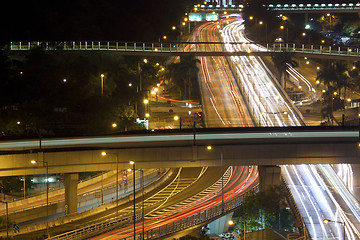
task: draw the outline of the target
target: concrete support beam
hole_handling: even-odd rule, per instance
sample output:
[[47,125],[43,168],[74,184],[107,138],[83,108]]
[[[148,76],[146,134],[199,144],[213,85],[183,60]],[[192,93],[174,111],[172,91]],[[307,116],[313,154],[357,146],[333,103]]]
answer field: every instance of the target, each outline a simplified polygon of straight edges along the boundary
[[73,213],[77,213],[77,187],[79,176],[78,178],[78,173],[73,173],[71,174],[64,174],[65,184],[65,215],[68,215]]
[[266,191],[270,189],[275,186],[280,186],[281,184],[281,168],[277,166],[259,166],[259,181],[260,191]]

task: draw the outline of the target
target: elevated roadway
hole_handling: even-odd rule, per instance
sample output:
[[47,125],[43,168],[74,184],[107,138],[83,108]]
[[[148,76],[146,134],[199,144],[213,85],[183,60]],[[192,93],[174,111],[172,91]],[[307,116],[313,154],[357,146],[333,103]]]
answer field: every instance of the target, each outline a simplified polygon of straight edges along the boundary
[[[100,171],[112,169],[116,169],[116,162],[102,158],[101,153],[104,149],[119,154],[119,169],[129,169],[129,160],[136,161],[138,168],[157,168],[213,166],[219,166],[221,151],[223,155],[223,161],[228,165],[273,165],[296,164],[347,163],[358,163],[360,149],[358,145],[359,133],[357,129],[300,127],[298,128],[233,128],[211,129],[197,129],[196,133],[187,131],[153,132],[123,136],[52,139],[42,139],[42,146],[44,153],[38,152],[39,140],[1,141],[0,148],[4,154],[0,156],[1,165],[0,172],[1,176],[11,176],[45,174],[45,166],[34,166],[30,160],[41,160],[43,156],[48,164],[48,173],[64,173],[94,171]],[[216,146],[215,151],[211,153],[205,148],[209,145]]]

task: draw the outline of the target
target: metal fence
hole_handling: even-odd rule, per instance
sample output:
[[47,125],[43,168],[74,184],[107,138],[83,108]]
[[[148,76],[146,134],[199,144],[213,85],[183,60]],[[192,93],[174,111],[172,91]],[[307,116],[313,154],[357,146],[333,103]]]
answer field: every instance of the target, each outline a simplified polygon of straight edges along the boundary
[[[241,205],[245,197],[259,190],[258,185],[250,190],[228,201],[224,202],[223,206],[219,204],[213,207],[196,213],[190,216],[182,218],[174,222],[144,231],[144,238],[141,232],[136,234],[135,239],[133,235],[127,237],[121,238],[122,240],[139,239],[157,239],[174,233],[179,232],[191,227],[212,221],[228,213],[233,211]],[[121,228],[133,224],[133,216],[122,218],[114,219],[91,225],[81,229],[79,229],[49,238],[50,239],[56,239],[60,240],[65,239],[77,239],[86,236],[99,234],[104,231],[109,231],[115,228]],[[138,213],[136,216],[136,221],[138,222],[142,221],[142,214]]]

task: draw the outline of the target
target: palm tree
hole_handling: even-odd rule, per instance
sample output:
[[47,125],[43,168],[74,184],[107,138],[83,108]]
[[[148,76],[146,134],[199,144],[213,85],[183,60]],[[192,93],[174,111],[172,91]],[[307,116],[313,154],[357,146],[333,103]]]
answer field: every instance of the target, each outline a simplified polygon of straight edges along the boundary
[[198,82],[199,76],[199,69],[198,65],[200,61],[192,55],[188,55],[180,57],[180,61],[178,63],[174,63],[169,66],[170,74],[171,77],[174,81],[181,89],[181,95],[186,99],[191,99],[192,95],[199,92],[199,86]]
[[295,68],[299,66],[297,62],[292,59],[292,58],[294,54],[293,52],[282,51],[281,53],[276,53],[271,56],[273,62],[280,76],[280,83],[282,87],[286,90],[286,77],[287,79],[289,75],[287,71],[288,67],[290,66]]

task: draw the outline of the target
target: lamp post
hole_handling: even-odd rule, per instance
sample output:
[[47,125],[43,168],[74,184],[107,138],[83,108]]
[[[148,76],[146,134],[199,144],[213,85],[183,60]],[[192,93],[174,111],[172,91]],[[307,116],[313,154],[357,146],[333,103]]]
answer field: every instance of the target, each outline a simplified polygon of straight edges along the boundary
[[100,75],[101,77],[101,94],[103,97],[104,89],[104,76],[106,75],[102,74]]
[[[221,148],[220,155],[220,160],[221,166],[220,171],[221,169],[221,213],[224,213],[224,194],[223,190],[224,186],[223,179],[223,152]],[[212,150],[212,146],[207,146],[207,150]]]
[[174,116],[174,120],[176,121],[179,120],[179,128],[181,131],[182,125],[181,117],[177,116]]
[[327,224],[331,222],[335,223],[339,223],[343,225],[343,239],[345,240],[346,239],[345,232],[345,222],[331,220],[329,219],[325,219],[322,221],[326,224]]
[[144,216],[145,218],[144,213],[144,174],[143,169],[140,169],[141,176],[141,180],[142,194],[142,240],[144,240]]
[[[45,161],[45,159],[44,152],[40,152],[42,153],[42,163],[46,168],[46,233],[49,239],[50,235],[49,230],[49,222],[48,218],[49,214],[49,207],[48,209],[49,203],[49,190],[48,173],[48,162]],[[31,164],[36,164],[37,162],[35,160],[31,160]]]
[[106,156],[107,154],[112,155],[114,155],[116,158],[116,219],[118,216],[118,205],[119,195],[118,197],[119,191],[119,177],[118,160],[118,153],[110,153],[102,152],[101,154],[102,156]]
[[[265,27],[266,29],[265,28],[266,32],[265,30],[266,38],[265,37],[266,41],[267,43],[267,23],[265,23]],[[264,24],[264,22],[262,21],[259,22],[260,25]]]
[[135,186],[135,163],[134,161],[130,161],[130,164],[134,167],[132,168],[133,174],[133,219],[134,223],[133,224],[134,240],[136,240],[136,204],[135,200],[136,194],[135,189],[136,191]]

